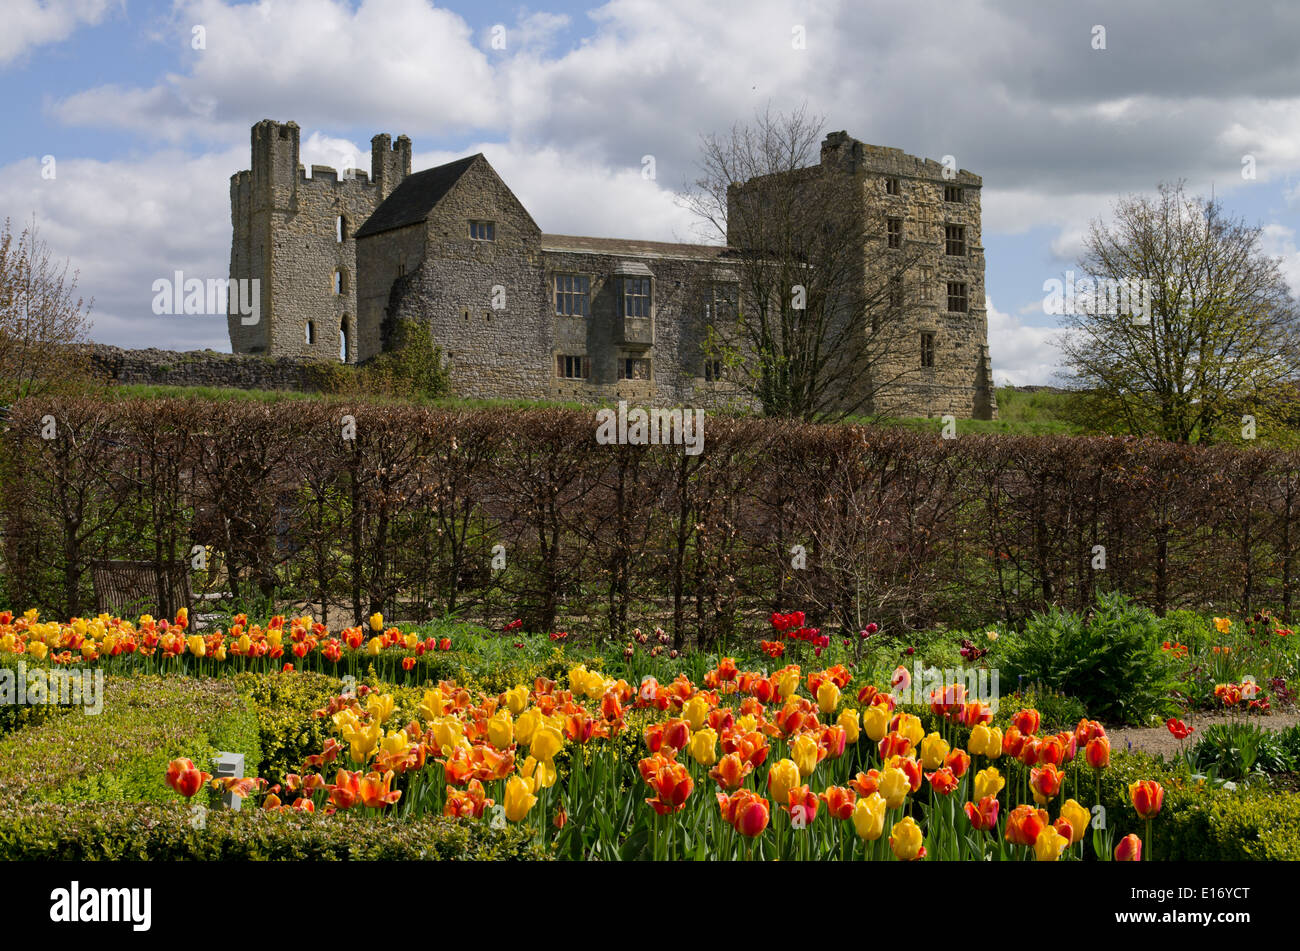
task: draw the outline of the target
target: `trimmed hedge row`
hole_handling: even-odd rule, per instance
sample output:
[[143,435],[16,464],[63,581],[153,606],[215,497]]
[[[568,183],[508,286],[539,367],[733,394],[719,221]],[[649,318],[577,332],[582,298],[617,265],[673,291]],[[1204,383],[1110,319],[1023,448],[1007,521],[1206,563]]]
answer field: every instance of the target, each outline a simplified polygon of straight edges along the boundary
[[[904,429],[710,418],[702,454],[688,457],[680,446],[598,445],[592,412],[551,410],[456,411],[325,401],[268,404],[182,400],[38,399],[15,405],[0,455],[0,517],[6,525],[6,600],[77,616],[91,603],[90,563],[98,558],[184,560],[197,543],[219,550],[230,589],[239,600],[283,593],[318,605],[345,601],[357,623],[378,609],[391,618],[521,616],[532,632],[599,626],[621,640],[638,617],[661,617],[681,648],[689,638],[707,646],[739,630],[747,613],[802,607],[815,627],[837,622],[852,631],[867,619],[911,628],[1022,618],[1053,603],[1085,609],[1101,590],[1122,590],[1159,611],[1181,606],[1278,607],[1285,618],[1296,596],[1293,565],[1300,554],[1300,453],[1095,437],[1017,437],[961,434],[956,440]],[[793,545],[806,550],[805,570],[789,570]],[[509,553],[504,570],[491,569],[498,544]],[[1105,550],[1105,570],[1093,568],[1099,546]]]
[[[1106,809],[1108,826],[1115,830],[1115,841],[1132,831],[1144,839],[1144,859],[1153,843],[1146,842],[1145,824],[1131,807],[1128,785],[1141,779],[1155,779],[1166,789],[1162,812],[1151,822],[1156,860],[1207,861],[1300,860],[1300,796],[1262,786],[1240,786],[1233,792],[1191,779],[1187,772],[1150,755],[1115,753],[1110,767],[1102,772],[1101,799]],[[1067,768],[1078,784],[1080,802],[1093,799],[1094,773],[1078,758]]]
[[231,680],[155,676],[139,677],[105,677],[102,711],[94,716],[75,709],[0,736],[0,795],[27,801],[72,803],[175,800],[175,794],[163,782],[169,760],[186,756],[210,771],[209,759],[219,751],[243,752],[249,765],[262,761],[257,720],[248,702],[238,694]]
[[494,829],[485,821],[472,822],[436,816],[408,819],[343,813],[330,816],[286,810],[282,812],[209,810],[202,828],[195,828],[188,806],[181,804],[17,804],[0,810],[0,859],[40,861],[153,860],[542,860],[550,856],[532,842],[527,825]]

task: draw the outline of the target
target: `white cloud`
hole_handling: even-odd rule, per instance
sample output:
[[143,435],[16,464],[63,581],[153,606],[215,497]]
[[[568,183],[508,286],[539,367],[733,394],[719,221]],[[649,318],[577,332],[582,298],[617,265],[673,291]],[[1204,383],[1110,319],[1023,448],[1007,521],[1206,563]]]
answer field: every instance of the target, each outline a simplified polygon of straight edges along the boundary
[[[261,117],[292,118],[304,125],[323,126],[347,124],[359,117],[376,126],[432,133],[494,125],[500,118],[488,54],[477,46],[469,25],[457,14],[420,0],[364,0],[355,7],[341,0],[270,0],[234,6],[218,0],[186,0],[173,13],[172,38],[185,38],[187,71],[168,75],[152,87],[132,90],[107,85],[77,93],[54,104],[55,116],[77,125],[124,127],[169,140],[231,141]],[[205,27],[205,49],[189,49],[193,25]]]
[[1052,341],[1062,332],[1057,327],[1028,326],[1020,318],[998,310],[991,299],[986,297],[989,347],[992,360],[995,385],[1050,385],[1059,371],[1060,352]]
[[12,210],[14,228],[21,228],[35,215],[38,229],[57,259],[68,258],[70,269],[79,271],[79,292],[94,299],[92,340],[132,347],[202,348],[229,349],[225,317],[162,317],[152,314],[153,280],[171,277],[178,269],[188,277],[221,279],[228,275],[230,246],[229,175],[247,165],[246,148],[195,157],[172,151],[154,154],[143,159],[103,162],[85,159],[60,159],[54,180],[43,180],[37,160],[25,160],[0,168],[0,207]]
[[96,25],[101,21],[112,5],[111,0],[44,0],[6,0],[3,13],[3,28],[0,32],[0,66],[8,65],[33,48],[67,39],[82,24]]

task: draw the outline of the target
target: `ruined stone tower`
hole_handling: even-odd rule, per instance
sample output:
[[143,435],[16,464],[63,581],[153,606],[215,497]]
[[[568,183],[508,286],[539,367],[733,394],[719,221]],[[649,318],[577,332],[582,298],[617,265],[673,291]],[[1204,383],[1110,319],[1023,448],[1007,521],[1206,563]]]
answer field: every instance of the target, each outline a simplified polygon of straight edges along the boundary
[[227,318],[234,353],[259,353],[319,360],[356,360],[356,260],[354,232],[411,171],[411,141],[403,135],[393,145],[387,133],[373,137],[371,176],[361,170],[312,166],[310,177],[299,163],[299,125],[264,120],[251,127],[251,169],[231,176],[232,239],[230,278],[260,281],[260,320],[247,327],[236,314]]

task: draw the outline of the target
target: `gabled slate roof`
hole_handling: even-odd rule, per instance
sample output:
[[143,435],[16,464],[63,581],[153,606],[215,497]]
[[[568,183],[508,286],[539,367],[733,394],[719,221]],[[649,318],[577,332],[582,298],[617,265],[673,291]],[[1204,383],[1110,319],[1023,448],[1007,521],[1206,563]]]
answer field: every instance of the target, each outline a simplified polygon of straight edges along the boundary
[[408,175],[379,206],[355,234],[356,238],[391,230],[424,221],[435,206],[451,189],[475,160],[482,157],[480,153],[436,167]]

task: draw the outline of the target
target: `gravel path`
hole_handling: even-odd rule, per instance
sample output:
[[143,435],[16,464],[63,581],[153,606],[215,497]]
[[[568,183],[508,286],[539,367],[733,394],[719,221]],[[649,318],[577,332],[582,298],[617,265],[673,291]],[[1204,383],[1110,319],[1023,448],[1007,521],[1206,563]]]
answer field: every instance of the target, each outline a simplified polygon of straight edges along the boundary
[[1180,746],[1189,748],[1198,741],[1205,728],[1211,725],[1233,722],[1249,722],[1269,730],[1282,730],[1300,722],[1300,713],[1295,712],[1275,713],[1264,716],[1245,717],[1220,714],[1208,715],[1191,715],[1180,718],[1190,727],[1194,727],[1195,731],[1183,741],[1176,740],[1164,725],[1147,728],[1106,728],[1113,751],[1127,751],[1131,742],[1132,749],[1158,755],[1169,758],[1178,754]]

